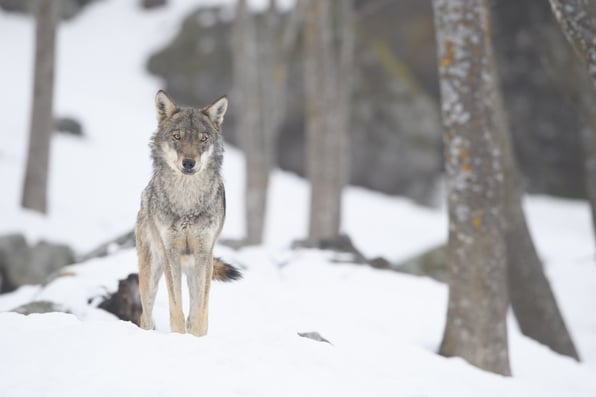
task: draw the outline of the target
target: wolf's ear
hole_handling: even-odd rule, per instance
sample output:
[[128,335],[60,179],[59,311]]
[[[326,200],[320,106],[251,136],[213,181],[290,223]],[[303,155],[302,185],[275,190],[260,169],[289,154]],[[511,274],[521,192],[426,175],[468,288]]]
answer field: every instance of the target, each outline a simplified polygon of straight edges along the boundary
[[177,111],[177,107],[175,103],[169,95],[163,90],[159,90],[155,97],[155,102],[157,114],[157,118],[159,123],[171,117]]
[[215,127],[219,129],[223,121],[223,118],[227,109],[228,104],[228,100],[226,96],[223,96],[215,101],[211,104],[206,106],[201,109],[203,113],[207,115]]

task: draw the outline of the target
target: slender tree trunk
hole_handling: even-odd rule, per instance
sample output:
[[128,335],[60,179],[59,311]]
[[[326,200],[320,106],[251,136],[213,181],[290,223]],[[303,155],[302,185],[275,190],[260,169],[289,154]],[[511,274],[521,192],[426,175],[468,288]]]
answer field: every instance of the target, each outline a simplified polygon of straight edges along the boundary
[[520,175],[514,155],[507,119],[499,89],[495,89],[495,106],[494,110],[503,161],[504,193],[504,202],[505,234],[508,274],[508,288],[511,305],[522,333],[548,346],[556,352],[578,359],[579,357],[561,313],[549,282],[545,274],[527,225],[525,214],[522,205],[523,192]]
[[244,243],[253,245],[262,243],[266,218],[267,199],[270,175],[274,159],[277,136],[285,116],[285,108],[287,80],[286,71],[287,55],[295,42],[301,14],[301,7],[296,7],[291,13],[287,24],[281,27],[281,19],[276,0],[269,0],[268,8],[263,17],[265,21],[256,29],[253,17],[247,7],[246,0],[239,0],[237,4],[237,18],[234,34],[234,70],[236,85],[236,99],[239,116],[239,143],[245,154],[246,162],[246,182],[245,186],[246,202],[245,212],[246,226],[246,237]]
[[550,0],[551,7],[555,16],[559,23],[564,34],[586,64],[592,80],[592,84],[596,89],[596,2],[593,0]]
[[36,38],[32,109],[26,170],[22,199],[22,206],[45,214],[47,210],[47,187],[51,137],[53,130],[53,104],[55,53],[55,38],[61,2],[54,0],[38,0],[36,15]]
[[304,66],[306,129],[306,165],[307,175],[311,185],[311,194],[309,224],[309,238],[314,239],[335,233],[334,205],[327,200],[330,196],[329,189],[331,185],[330,170],[326,169],[326,162],[328,154],[326,149],[327,137],[330,133],[327,127],[327,118],[329,83],[326,79],[330,55],[329,8],[329,0],[307,0],[304,33]]
[[245,184],[246,243],[257,244],[261,242],[264,224],[269,171],[268,157],[266,155],[266,138],[261,123],[261,104],[259,98],[259,81],[257,41],[254,20],[246,0],[238,0],[236,10],[236,19],[234,29],[234,65],[235,99],[238,118],[238,139],[245,156],[246,177]]
[[549,282],[545,274],[527,225],[526,218],[522,205],[523,192],[521,176],[514,153],[508,119],[501,93],[494,54],[490,53],[489,57],[495,71],[494,114],[503,164],[505,236],[507,257],[508,288],[511,305],[522,333],[548,346],[556,352],[580,359],[568,331]]
[[354,28],[354,13],[353,2],[350,0],[339,0],[338,24],[339,40],[338,63],[336,75],[337,86],[336,107],[336,127],[338,159],[337,164],[336,189],[339,193],[340,203],[338,207],[337,220],[337,227],[339,232],[341,213],[341,193],[348,184],[349,180],[351,144],[350,139],[350,117],[352,93],[353,83],[352,85],[354,58],[355,39]]
[[590,78],[584,70],[580,70],[578,74],[580,77],[579,82],[580,86],[579,91],[580,98],[579,99],[580,104],[582,149],[584,160],[586,187],[591,210],[594,235],[596,238],[596,90],[591,86]]
[[338,25],[341,33],[338,38],[339,46],[336,51],[332,34],[331,0],[306,0],[304,40],[304,64],[306,127],[306,152],[307,174],[311,183],[311,201],[309,231],[309,239],[314,240],[339,235],[341,216],[341,196],[348,178],[349,146],[349,109],[351,94],[351,77],[350,73],[353,56],[353,32],[352,1],[345,0],[340,3],[340,11],[338,15]]
[[458,356],[483,369],[510,376],[506,319],[508,304],[506,250],[503,228],[503,174],[501,153],[498,146],[498,122],[494,117],[496,81],[491,59],[492,53],[488,16],[488,6],[485,0],[433,0],[438,47],[439,69],[445,142],[449,217],[449,232],[447,258],[450,273],[447,321],[440,349],[441,355]]
[[285,97],[283,89],[285,85],[285,75],[277,75],[285,72],[280,55],[280,49],[277,38],[280,17],[276,0],[270,0],[268,8],[264,16],[264,21],[257,31],[258,67],[258,85],[259,91],[255,94],[259,102],[259,127],[260,145],[252,154],[258,158],[251,161],[258,167],[250,172],[258,175],[258,190],[254,189],[250,209],[247,205],[247,232],[246,239],[248,244],[262,244],[266,217],[267,199],[270,175],[274,160],[275,144],[280,125],[283,119],[283,114]]
[[582,136],[586,178],[586,188],[592,212],[593,229],[596,237],[596,111],[594,111],[594,92],[596,88],[596,0],[550,0],[552,10],[563,32],[586,66],[592,82],[585,82],[592,87],[591,91],[588,87],[581,87],[580,92],[580,100],[584,117]]

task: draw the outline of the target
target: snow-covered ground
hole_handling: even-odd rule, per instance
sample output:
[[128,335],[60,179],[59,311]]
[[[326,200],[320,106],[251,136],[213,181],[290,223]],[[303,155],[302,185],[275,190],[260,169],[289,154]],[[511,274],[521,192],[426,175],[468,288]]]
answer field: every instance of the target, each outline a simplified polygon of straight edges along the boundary
[[[217,254],[244,267],[245,279],[235,283],[213,285],[210,309],[210,331],[206,338],[168,333],[167,295],[162,282],[155,310],[157,331],[146,332],[88,304],[88,300],[116,289],[118,280],[137,270],[134,250],[124,250],[110,256],[69,267],[69,273],[44,287],[28,286],[0,297],[0,396],[167,396],[204,394],[227,396],[364,396],[596,396],[596,256],[588,206],[581,202],[534,196],[525,202],[531,229],[558,299],[583,360],[580,364],[554,353],[520,334],[514,319],[510,317],[510,350],[513,378],[505,378],[481,371],[458,359],[446,359],[435,355],[445,320],[447,288],[431,280],[333,262],[327,252],[290,250],[289,241],[305,236],[308,188],[302,179],[277,170],[273,174],[265,245],[235,252],[218,245]],[[19,203],[26,149],[31,89],[33,24],[28,18],[0,13],[0,46],[3,56],[0,79],[5,94],[0,96],[0,171],[2,186],[0,197],[0,234],[21,231],[33,242],[41,238],[70,243],[80,254],[133,227],[141,191],[150,176],[147,140],[155,126],[153,97],[161,83],[144,72],[146,56],[169,41],[183,15],[202,1],[172,1],[166,10],[143,12],[137,8],[138,1],[109,0],[90,6],[82,15],[60,27],[56,89],[56,110],[59,115],[72,115],[83,121],[86,137],[81,139],[59,135],[53,141],[48,218],[19,209]],[[346,190],[343,228],[367,256],[383,256],[391,260],[403,259],[446,240],[446,213],[420,207],[408,201],[355,188]],[[243,160],[240,153],[228,147],[224,169],[228,200],[228,216],[222,237],[243,236]],[[73,315],[58,313],[26,316],[5,312],[23,303],[43,298],[64,305]],[[299,337],[298,332],[318,331],[331,345]]]

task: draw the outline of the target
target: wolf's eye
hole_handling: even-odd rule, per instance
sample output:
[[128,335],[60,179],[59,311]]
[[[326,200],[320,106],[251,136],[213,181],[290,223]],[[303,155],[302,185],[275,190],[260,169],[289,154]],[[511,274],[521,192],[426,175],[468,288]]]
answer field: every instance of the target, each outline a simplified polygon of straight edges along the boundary
[[200,138],[201,143],[202,142],[206,142],[208,139],[208,135],[206,134],[202,134]]
[[175,133],[174,132],[173,137],[176,140],[180,140],[181,138],[180,134],[179,133]]

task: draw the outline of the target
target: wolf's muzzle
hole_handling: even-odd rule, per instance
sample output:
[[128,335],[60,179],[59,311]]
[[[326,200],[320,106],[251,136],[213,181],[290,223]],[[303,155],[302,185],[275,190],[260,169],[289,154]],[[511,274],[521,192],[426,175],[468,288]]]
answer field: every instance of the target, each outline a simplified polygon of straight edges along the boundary
[[186,173],[192,173],[196,164],[196,161],[193,159],[186,158],[182,160],[182,171]]

